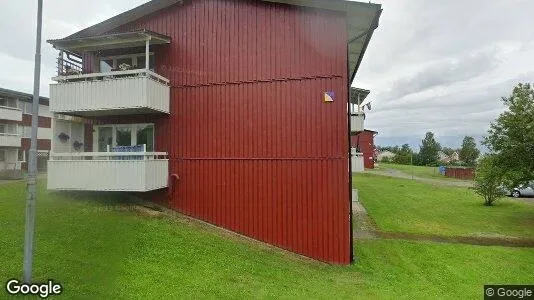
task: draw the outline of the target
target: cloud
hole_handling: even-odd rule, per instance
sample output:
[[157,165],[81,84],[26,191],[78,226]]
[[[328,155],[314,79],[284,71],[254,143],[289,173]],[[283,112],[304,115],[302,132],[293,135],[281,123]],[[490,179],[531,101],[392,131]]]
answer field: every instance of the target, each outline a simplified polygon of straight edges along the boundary
[[[0,62],[3,72],[0,73],[0,87],[31,93],[33,89],[33,77],[36,31],[37,1],[3,1],[0,13],[0,36],[9,37],[4,39],[0,51]],[[49,93],[48,83],[52,83],[51,78],[55,76],[57,51],[45,40],[64,37],[84,28],[102,21],[119,13],[130,9],[148,1],[146,0],[116,0],[112,1],[94,0],[89,3],[85,2],[64,0],[48,0],[43,2],[43,20],[41,54],[41,77],[40,94],[47,97]]]
[[[534,1],[458,1],[426,1],[422,0],[406,1],[384,0],[380,25],[373,36],[353,86],[361,86],[372,90],[366,101],[373,101],[373,110],[367,113],[366,127],[379,131],[381,137],[420,136],[430,130],[438,135],[484,135],[491,121],[505,109],[499,98],[510,94],[513,86],[520,82],[534,82],[534,43],[530,41],[534,33],[534,28],[531,24],[530,12],[534,10]],[[521,7],[513,10],[508,7]]]
[[455,58],[447,58],[433,62],[420,71],[413,74],[408,74],[404,77],[400,78],[394,82],[389,90],[379,96],[386,102],[395,100],[411,94],[420,92],[436,86],[444,85],[460,81],[464,81],[481,75],[498,67],[498,60],[495,55],[496,51],[492,49],[491,51],[485,51],[467,55],[463,57]]

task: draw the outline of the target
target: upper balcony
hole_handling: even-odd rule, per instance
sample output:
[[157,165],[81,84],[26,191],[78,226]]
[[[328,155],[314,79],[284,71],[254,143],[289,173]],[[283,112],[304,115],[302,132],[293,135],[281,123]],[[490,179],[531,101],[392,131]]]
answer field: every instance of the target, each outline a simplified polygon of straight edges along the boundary
[[353,87],[350,91],[350,100],[349,111],[351,118],[351,135],[361,131],[365,130],[364,119],[365,121],[365,114],[362,107],[362,104],[367,96],[369,95],[370,91],[368,90]]
[[14,121],[18,122],[22,121],[22,110],[18,108],[18,100],[16,99],[0,98],[0,120]]
[[71,38],[49,41],[60,53],[58,60],[58,76],[52,79],[58,83],[50,85],[50,112],[86,117],[159,113],[169,113],[170,93],[169,80],[154,71],[155,65],[156,53],[151,52],[151,45],[170,44],[170,38],[153,32],[143,30],[131,32],[89,37]]

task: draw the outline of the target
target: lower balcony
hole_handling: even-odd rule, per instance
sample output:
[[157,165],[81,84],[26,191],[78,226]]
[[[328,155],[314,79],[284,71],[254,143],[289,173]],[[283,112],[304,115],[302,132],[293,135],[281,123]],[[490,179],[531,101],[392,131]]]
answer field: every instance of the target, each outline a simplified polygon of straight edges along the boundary
[[0,147],[21,147],[21,135],[17,134],[5,133],[0,133]]
[[167,153],[163,152],[79,152],[77,153],[51,153],[48,163],[48,190],[101,191],[145,192],[168,187],[168,164]]

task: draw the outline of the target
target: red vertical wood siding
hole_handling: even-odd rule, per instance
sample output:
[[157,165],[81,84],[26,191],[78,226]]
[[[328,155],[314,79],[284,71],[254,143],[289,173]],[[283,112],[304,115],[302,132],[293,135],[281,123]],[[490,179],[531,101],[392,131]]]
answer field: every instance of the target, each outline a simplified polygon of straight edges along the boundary
[[[171,115],[162,117],[138,116],[132,119],[149,119],[156,124],[156,150],[169,152],[170,172],[181,176],[172,196],[171,207],[191,216],[307,256],[332,263],[347,264],[351,260],[347,159],[347,47],[346,18],[344,14],[255,1],[204,0],[187,1],[117,29],[113,32],[146,29],[170,36],[171,44],[152,48],[156,53],[156,71],[171,80]],[[323,94],[328,91],[335,92],[335,102],[323,103]],[[128,122],[127,118],[122,118],[105,122]]]
[[474,168],[460,167],[446,167],[445,172],[445,176],[464,180],[470,180],[474,179],[475,173],[475,172]]
[[359,145],[360,150],[364,157],[364,168],[370,169],[374,169],[374,148],[375,150],[374,142],[374,138],[375,132],[369,131],[363,131],[351,136],[351,143],[352,147],[356,147]]

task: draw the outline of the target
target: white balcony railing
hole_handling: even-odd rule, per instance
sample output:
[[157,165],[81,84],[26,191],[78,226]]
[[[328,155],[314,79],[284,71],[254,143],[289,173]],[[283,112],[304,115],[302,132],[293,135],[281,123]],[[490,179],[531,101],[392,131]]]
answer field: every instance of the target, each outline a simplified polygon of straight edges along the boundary
[[80,153],[51,153],[48,163],[48,189],[55,190],[105,191],[119,191],[144,192],[168,187],[168,164],[167,153],[163,152],[82,152]]
[[50,85],[50,111],[56,113],[72,114],[82,116],[103,116],[129,114],[158,113],[169,113],[170,91],[169,80],[149,70],[143,69],[138,70],[116,71],[110,72],[62,76],[52,78],[59,83]]
[[0,147],[21,147],[21,135],[17,134],[5,133],[0,133]]
[[0,120],[18,121],[22,121],[22,112],[19,108],[15,108],[6,106],[0,106]]

